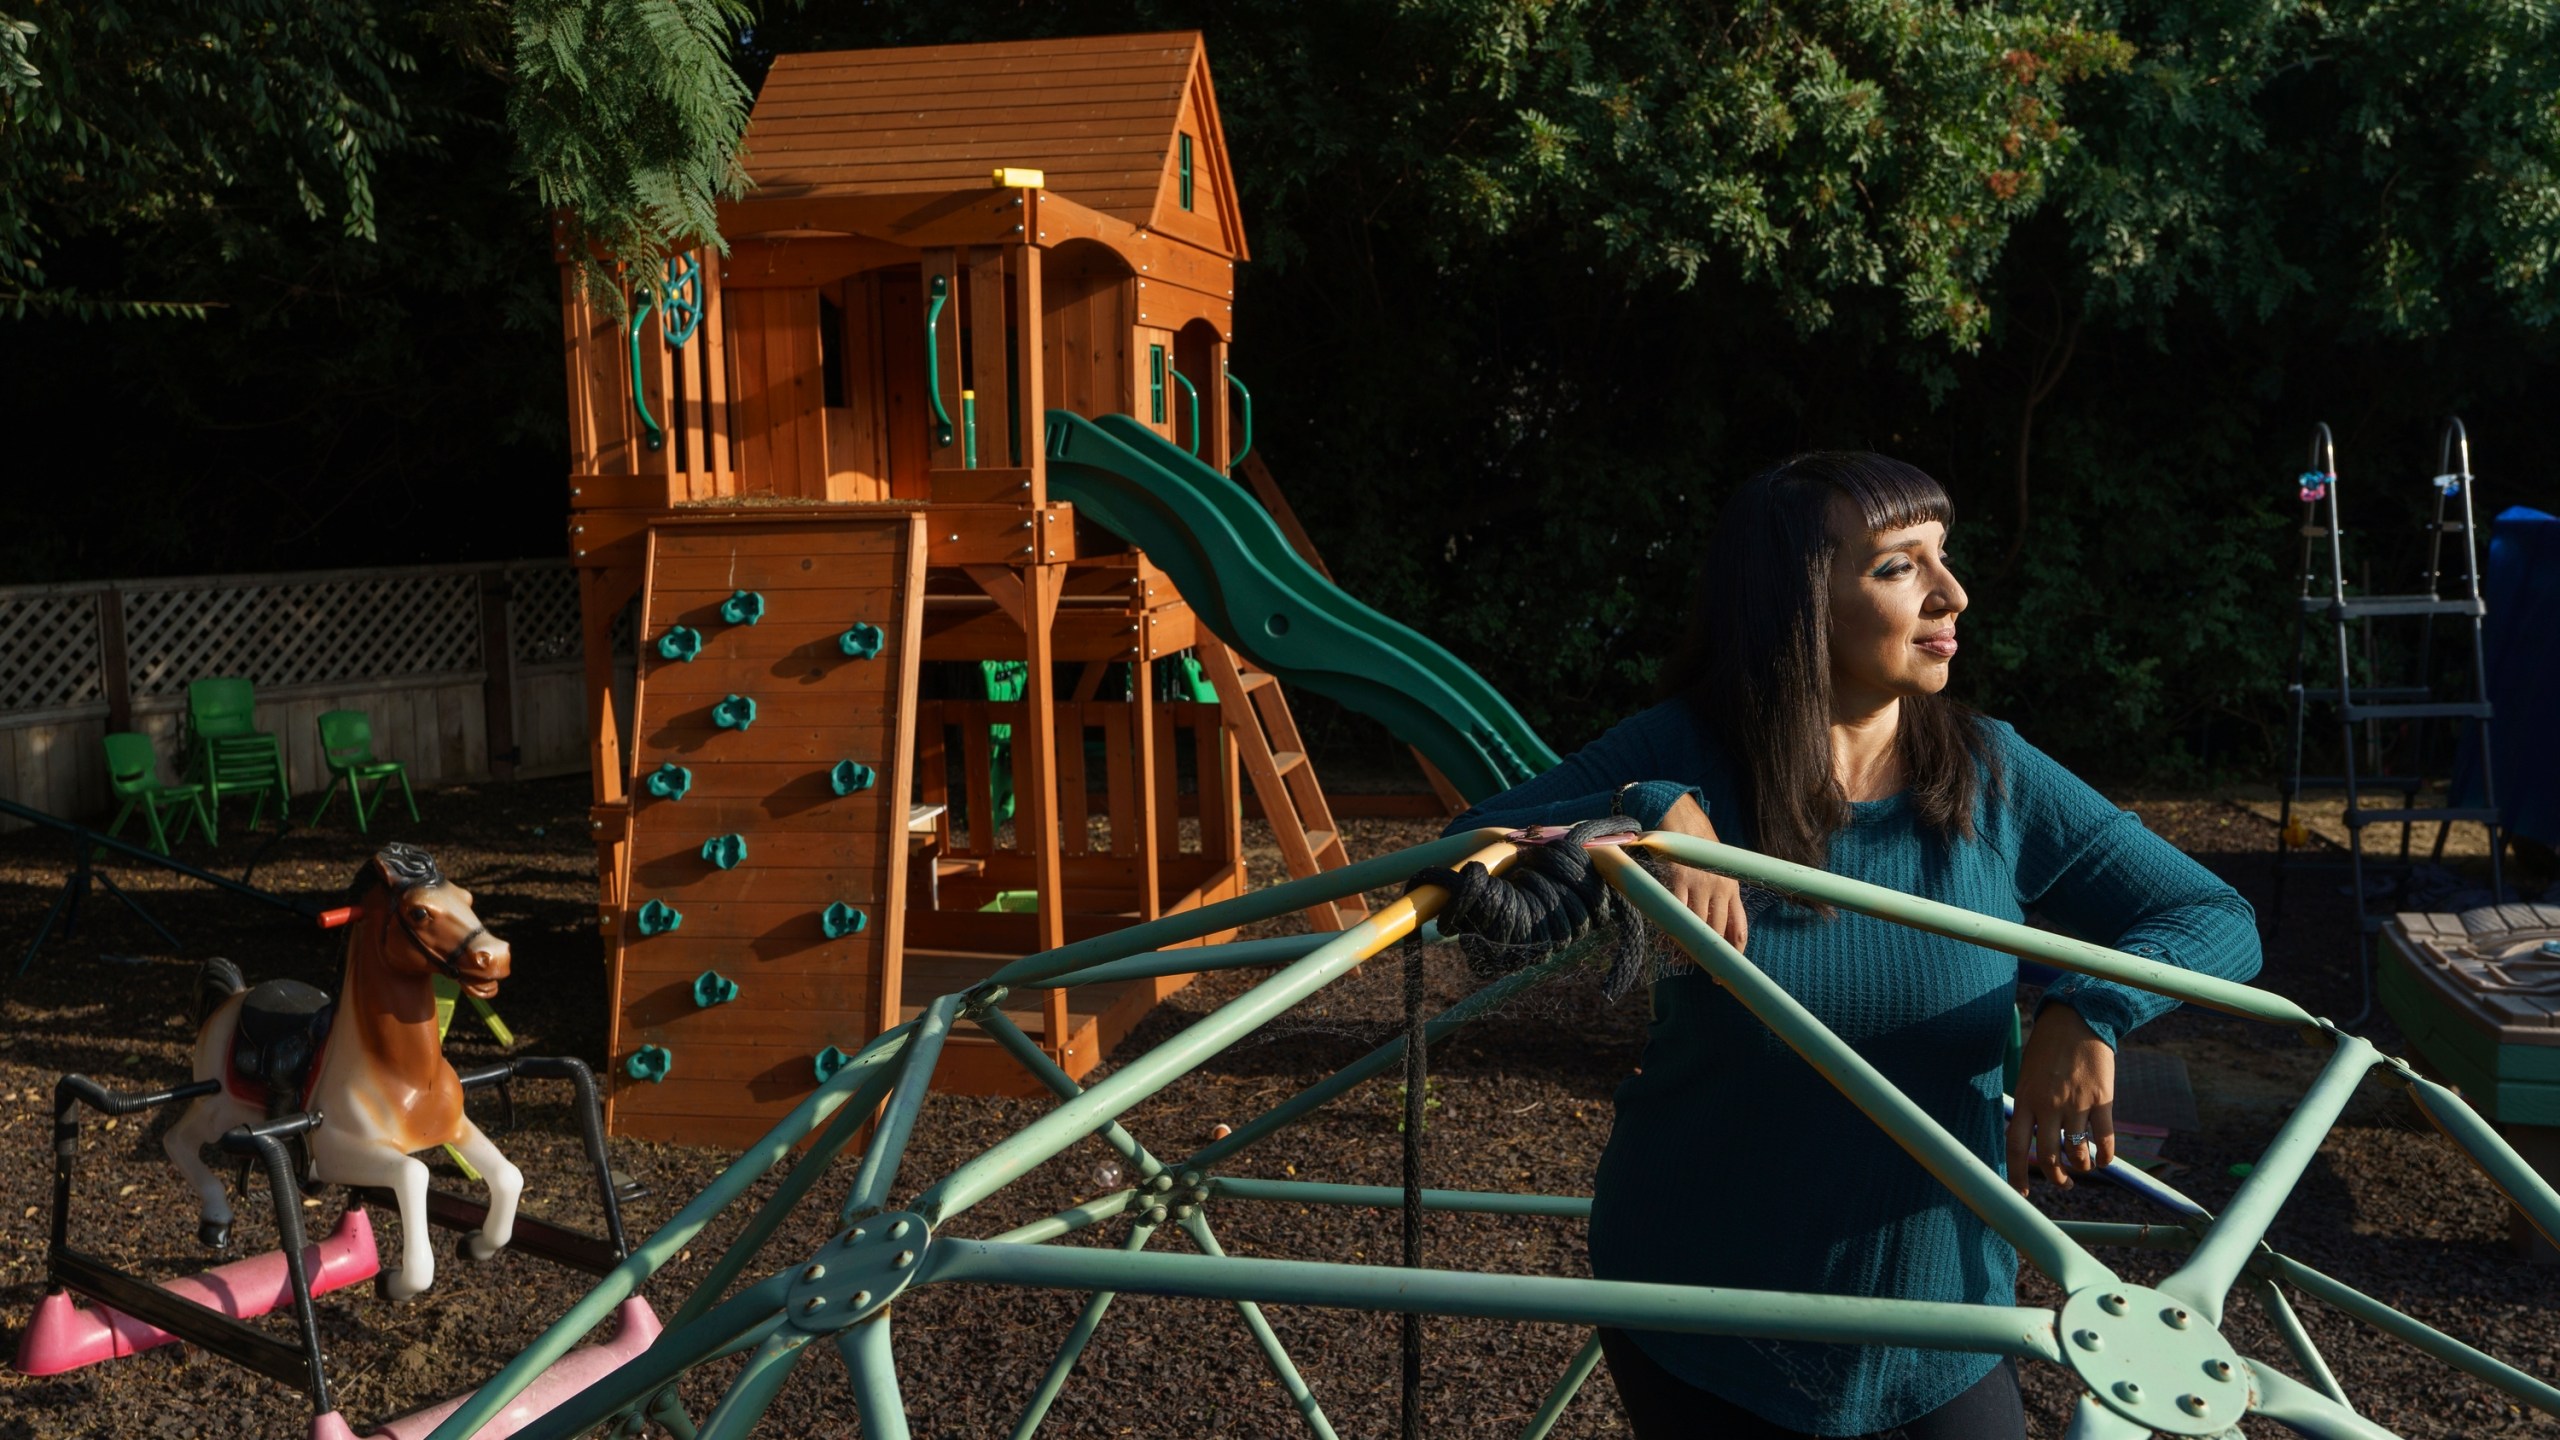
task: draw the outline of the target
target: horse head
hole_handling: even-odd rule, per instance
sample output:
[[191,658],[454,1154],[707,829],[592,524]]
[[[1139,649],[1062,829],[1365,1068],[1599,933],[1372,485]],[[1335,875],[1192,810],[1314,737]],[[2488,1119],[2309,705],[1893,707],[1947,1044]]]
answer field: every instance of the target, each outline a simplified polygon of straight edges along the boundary
[[349,902],[384,928],[378,949],[384,963],[396,972],[417,975],[442,974],[455,981],[467,995],[484,1000],[493,997],[512,969],[509,944],[492,934],[472,911],[473,895],[447,878],[426,850],[396,842],[383,848],[361,866],[350,885]]

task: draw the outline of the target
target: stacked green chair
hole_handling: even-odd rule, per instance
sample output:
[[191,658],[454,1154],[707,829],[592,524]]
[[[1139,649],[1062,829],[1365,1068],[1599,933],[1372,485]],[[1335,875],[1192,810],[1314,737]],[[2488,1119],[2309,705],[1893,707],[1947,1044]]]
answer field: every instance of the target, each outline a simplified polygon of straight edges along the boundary
[[[151,739],[143,734],[120,732],[103,736],[111,793],[123,802],[106,832],[113,837],[137,808],[145,815],[154,851],[167,856],[171,838],[183,839],[191,817],[210,841],[214,827],[206,802],[204,785],[193,783],[165,784],[158,777],[158,758]],[[172,813],[177,820],[173,831],[165,823]]]
[[[385,789],[396,779],[413,822],[420,819],[402,762],[382,760],[373,755],[369,717],[362,711],[334,710],[317,717],[325,762],[333,778],[310,822],[316,827],[341,782],[348,788],[361,834],[368,833],[369,813],[379,810]],[[376,787],[369,802],[363,786],[369,781]]]
[[255,829],[271,793],[278,806],[280,823],[286,820],[290,793],[281,744],[275,735],[254,727],[254,689],[247,679],[215,678],[193,681],[188,689],[193,758],[193,778],[206,789],[209,817],[227,794],[256,793],[250,824]]

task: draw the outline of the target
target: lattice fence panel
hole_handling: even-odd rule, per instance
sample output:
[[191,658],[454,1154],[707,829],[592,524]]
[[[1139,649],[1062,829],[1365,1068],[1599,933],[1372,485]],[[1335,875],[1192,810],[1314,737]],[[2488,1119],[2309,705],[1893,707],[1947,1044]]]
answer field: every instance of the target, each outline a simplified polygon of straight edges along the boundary
[[[565,564],[516,566],[507,572],[511,593],[509,628],[514,659],[520,666],[579,662],[583,656],[581,606],[575,571]],[[631,654],[632,614],[628,608],[617,614],[610,631],[611,647],[617,656]]]
[[104,702],[102,653],[95,594],[89,593],[0,596],[0,634],[11,638],[0,650],[0,712],[49,710]]
[[564,565],[516,568],[507,572],[511,593],[509,630],[514,660],[524,666],[578,661],[582,653],[580,603],[575,571]]
[[131,592],[125,605],[133,695],[138,699],[182,694],[192,680],[237,675],[262,688],[474,670],[481,664],[476,574],[446,573],[306,581],[279,580]]

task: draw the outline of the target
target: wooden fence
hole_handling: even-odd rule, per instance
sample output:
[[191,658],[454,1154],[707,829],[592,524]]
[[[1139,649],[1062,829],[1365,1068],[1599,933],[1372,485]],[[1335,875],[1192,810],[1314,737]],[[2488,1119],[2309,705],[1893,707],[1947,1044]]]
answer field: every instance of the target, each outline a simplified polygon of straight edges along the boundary
[[[197,679],[237,675],[256,686],[256,723],[282,738],[293,791],[308,798],[328,783],[315,721],[320,713],[343,707],[371,715],[377,754],[404,762],[416,785],[534,777],[583,770],[589,764],[576,577],[562,560],[0,587],[0,795],[73,819],[111,814],[101,737],[114,730],[151,735],[170,778],[185,745],[187,684]],[[627,627],[616,632],[617,687],[627,704],[630,661]]]

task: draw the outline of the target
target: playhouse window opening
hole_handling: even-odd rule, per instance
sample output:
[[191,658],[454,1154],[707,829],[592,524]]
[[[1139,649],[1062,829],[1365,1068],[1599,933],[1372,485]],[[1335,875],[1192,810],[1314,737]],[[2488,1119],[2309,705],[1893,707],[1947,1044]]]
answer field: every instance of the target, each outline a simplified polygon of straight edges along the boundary
[[1185,211],[1194,210],[1194,138],[1186,132],[1179,135],[1178,183],[1179,205]]
[[821,360],[823,403],[828,408],[849,408],[844,351],[844,314],[842,308],[823,294],[819,299],[819,344]]

